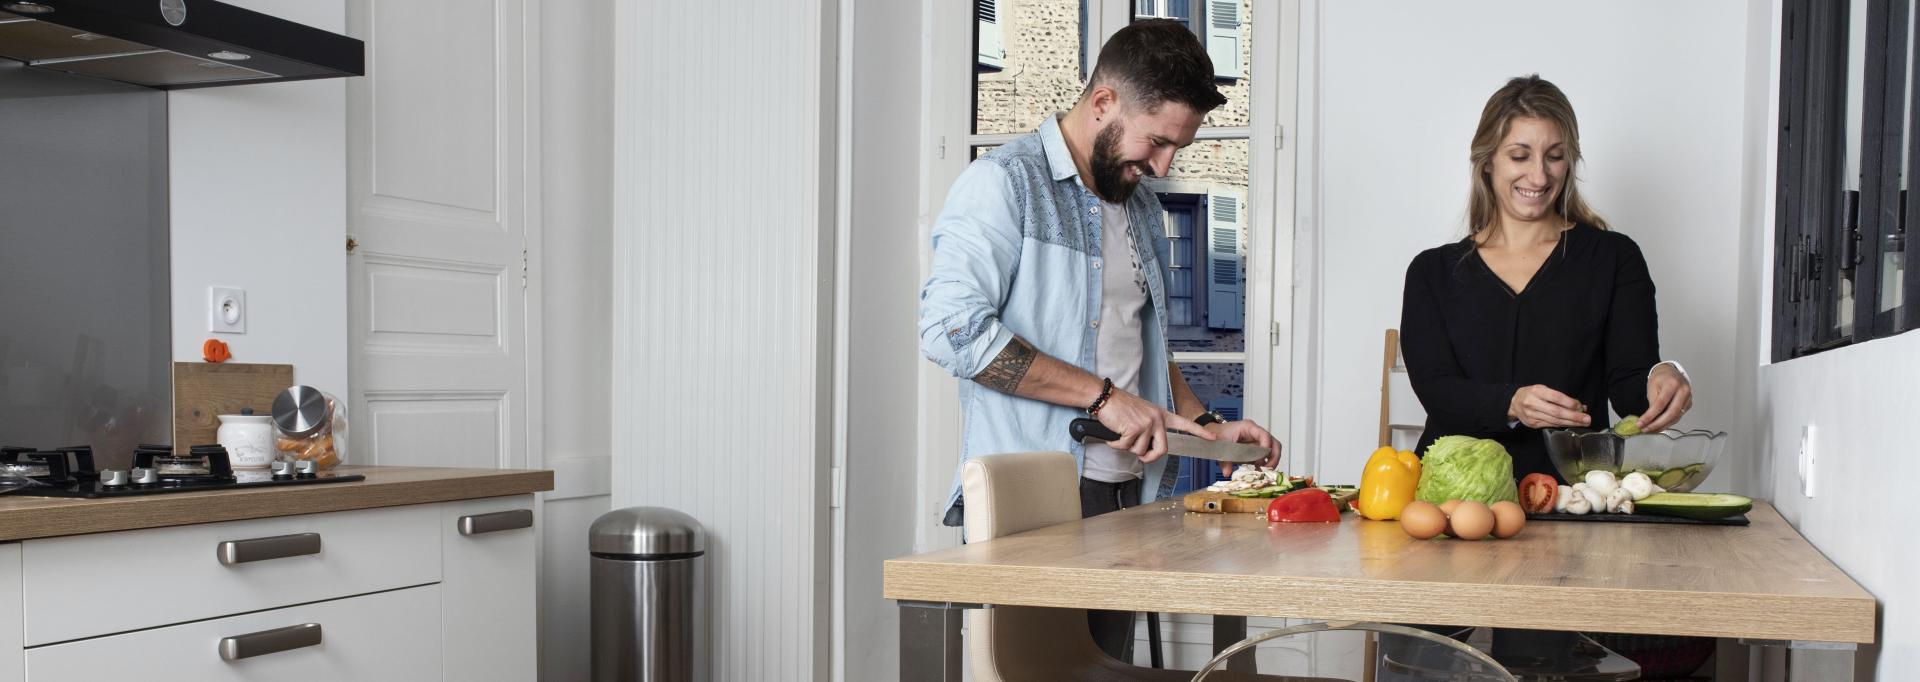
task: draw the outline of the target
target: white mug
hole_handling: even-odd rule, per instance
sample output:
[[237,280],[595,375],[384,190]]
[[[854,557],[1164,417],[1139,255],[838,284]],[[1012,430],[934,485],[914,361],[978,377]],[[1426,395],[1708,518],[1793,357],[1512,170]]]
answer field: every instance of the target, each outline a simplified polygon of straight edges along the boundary
[[217,442],[227,450],[233,469],[266,469],[274,459],[273,429],[268,415],[239,414],[217,416],[221,423],[217,431]]

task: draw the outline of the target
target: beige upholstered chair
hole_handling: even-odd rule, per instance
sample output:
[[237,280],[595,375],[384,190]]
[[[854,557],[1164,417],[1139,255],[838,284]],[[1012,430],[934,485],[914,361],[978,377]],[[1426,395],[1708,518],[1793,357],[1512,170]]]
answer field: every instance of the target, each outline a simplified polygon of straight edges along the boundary
[[[1097,647],[1088,630],[1086,610],[1012,606],[999,606],[967,613],[967,644],[975,682],[1016,682],[1029,680],[1111,682],[1184,682],[1192,678],[1193,672],[1142,668],[1112,658]],[[985,456],[968,461],[963,470],[965,533],[969,542],[978,542],[1079,519],[1078,474],[1073,459],[1065,452],[1036,452]],[[1215,682],[1305,682],[1310,678],[1289,678],[1220,672],[1206,678]]]

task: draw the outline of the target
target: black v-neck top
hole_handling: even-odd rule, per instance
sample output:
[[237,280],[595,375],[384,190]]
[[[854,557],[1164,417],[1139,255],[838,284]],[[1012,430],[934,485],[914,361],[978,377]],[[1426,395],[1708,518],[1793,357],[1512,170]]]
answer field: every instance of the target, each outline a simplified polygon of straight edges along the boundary
[[1641,414],[1647,409],[1646,376],[1659,359],[1654,285],[1639,247],[1626,236],[1580,223],[1562,234],[1561,241],[1522,291],[1517,294],[1482,260],[1471,238],[1422,252],[1411,262],[1406,275],[1400,332],[1403,356],[1414,389],[1429,416],[1416,452],[1423,454],[1434,439],[1451,434],[1499,440],[1513,457],[1516,478],[1537,472],[1555,475],[1540,431],[1521,425],[1510,426],[1506,411],[1516,390],[1541,383],[1585,403],[1596,427],[1608,425],[1608,401],[1618,415]]

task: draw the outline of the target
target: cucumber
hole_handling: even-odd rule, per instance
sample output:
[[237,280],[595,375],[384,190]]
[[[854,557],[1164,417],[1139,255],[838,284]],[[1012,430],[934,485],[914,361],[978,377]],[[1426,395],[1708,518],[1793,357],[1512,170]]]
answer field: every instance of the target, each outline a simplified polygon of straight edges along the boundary
[[1635,503],[1635,513],[1641,513],[1709,520],[1724,518],[1744,513],[1752,508],[1752,499],[1743,496],[1724,493],[1657,493]]
[[1277,497],[1279,494],[1289,490],[1291,486],[1283,485],[1275,485],[1261,488],[1235,491],[1229,494],[1236,497],[1249,498]]
[[1688,474],[1684,469],[1678,468],[1673,468],[1660,473],[1653,477],[1655,484],[1664,489],[1670,489],[1678,486],[1686,480]]

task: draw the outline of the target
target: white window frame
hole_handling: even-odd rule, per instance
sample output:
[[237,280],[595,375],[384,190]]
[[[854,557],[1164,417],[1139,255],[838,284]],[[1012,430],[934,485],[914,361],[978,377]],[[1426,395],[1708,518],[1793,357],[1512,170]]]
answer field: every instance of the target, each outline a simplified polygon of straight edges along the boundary
[[[1296,128],[1301,0],[1282,0],[1262,3],[1251,18],[1254,23],[1251,62],[1259,67],[1250,89],[1250,126],[1201,128],[1198,140],[1247,139],[1249,146],[1247,310],[1245,320],[1245,353],[1177,353],[1175,362],[1245,362],[1244,415],[1260,422],[1285,442],[1292,442],[1293,306],[1296,146],[1286,133]],[[923,281],[929,271],[931,227],[945,201],[947,190],[972,157],[973,147],[1005,144],[1018,134],[972,134],[973,3],[929,3],[924,129],[928,152],[920,203],[920,274]],[[921,426],[923,520],[937,517],[959,457],[960,410],[951,377],[928,365],[921,370]],[[1133,0],[1093,0],[1086,13],[1086,64],[1094,64],[1099,46],[1132,19]],[[948,532],[937,528],[937,520],[925,520],[920,539],[929,546],[941,546]],[[1317,462],[1294,460],[1290,465],[1311,473]]]

